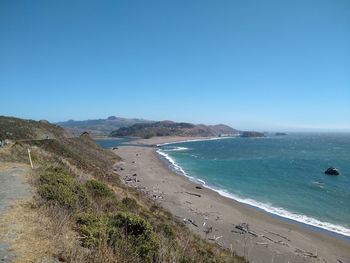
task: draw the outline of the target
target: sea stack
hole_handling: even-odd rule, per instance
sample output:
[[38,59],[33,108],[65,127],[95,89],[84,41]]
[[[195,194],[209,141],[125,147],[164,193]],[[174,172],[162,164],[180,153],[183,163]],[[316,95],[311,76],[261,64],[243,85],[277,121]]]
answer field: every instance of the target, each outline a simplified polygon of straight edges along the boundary
[[329,167],[324,173],[328,175],[335,175],[333,176],[339,175],[339,171],[335,168],[333,167]]

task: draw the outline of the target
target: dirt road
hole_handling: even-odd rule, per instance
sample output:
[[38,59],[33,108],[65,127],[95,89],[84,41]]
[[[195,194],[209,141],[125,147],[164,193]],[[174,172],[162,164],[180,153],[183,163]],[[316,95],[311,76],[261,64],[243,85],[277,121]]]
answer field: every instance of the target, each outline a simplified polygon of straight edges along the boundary
[[[4,213],[11,203],[17,200],[25,198],[30,196],[30,192],[27,185],[24,181],[24,176],[30,171],[28,166],[22,164],[10,163],[0,163],[0,216]],[[15,257],[14,253],[9,250],[9,244],[6,242],[0,239],[0,262],[10,262]],[[11,238],[12,237],[6,237]]]

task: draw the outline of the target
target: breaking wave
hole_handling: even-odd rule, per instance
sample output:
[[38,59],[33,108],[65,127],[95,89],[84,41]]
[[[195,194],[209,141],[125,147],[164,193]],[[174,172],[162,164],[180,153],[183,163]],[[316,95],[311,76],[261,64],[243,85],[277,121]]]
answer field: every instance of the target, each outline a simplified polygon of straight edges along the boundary
[[[321,221],[317,219],[304,215],[296,213],[291,212],[279,207],[275,207],[270,204],[264,203],[248,198],[243,198],[228,192],[227,190],[207,185],[205,181],[201,179],[191,176],[185,172],[183,168],[176,163],[171,157],[162,150],[158,148],[157,153],[168,162],[171,170],[178,174],[187,177],[191,181],[199,184],[220,194],[220,195],[234,200],[260,209],[266,212],[301,223],[333,232],[349,237],[350,237],[350,229],[343,226],[334,224],[327,222]],[[178,147],[176,148],[182,148],[177,150],[185,150],[186,147]]]

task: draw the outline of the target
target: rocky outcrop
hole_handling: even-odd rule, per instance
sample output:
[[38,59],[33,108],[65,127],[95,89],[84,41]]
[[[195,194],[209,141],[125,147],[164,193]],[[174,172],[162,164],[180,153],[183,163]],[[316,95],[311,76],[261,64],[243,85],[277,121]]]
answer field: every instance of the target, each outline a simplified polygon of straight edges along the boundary
[[324,173],[328,175],[336,176],[339,175],[339,171],[335,168],[333,167],[329,167]]

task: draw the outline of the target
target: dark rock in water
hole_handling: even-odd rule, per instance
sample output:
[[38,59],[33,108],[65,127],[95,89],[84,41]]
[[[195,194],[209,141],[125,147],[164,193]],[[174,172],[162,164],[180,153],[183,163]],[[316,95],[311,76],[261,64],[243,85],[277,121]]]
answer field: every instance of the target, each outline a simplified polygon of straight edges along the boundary
[[339,175],[339,171],[335,168],[333,167],[329,167],[324,173],[328,175]]

